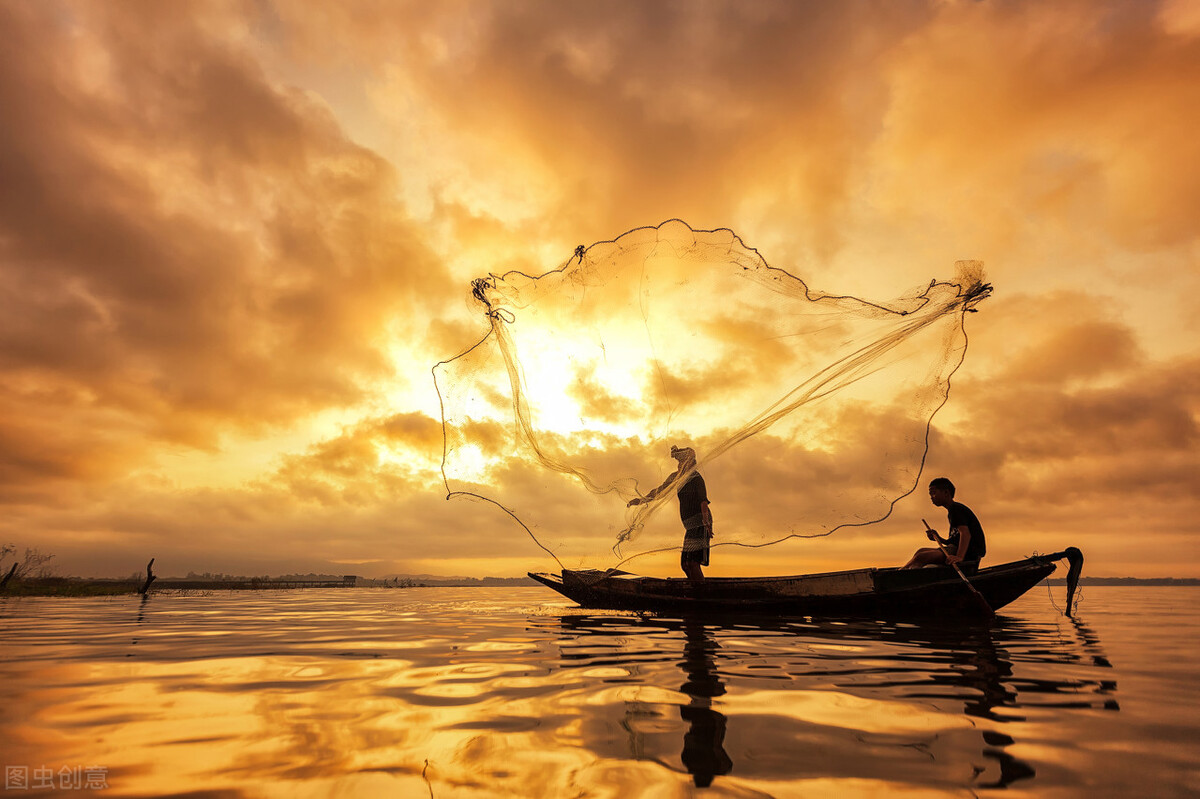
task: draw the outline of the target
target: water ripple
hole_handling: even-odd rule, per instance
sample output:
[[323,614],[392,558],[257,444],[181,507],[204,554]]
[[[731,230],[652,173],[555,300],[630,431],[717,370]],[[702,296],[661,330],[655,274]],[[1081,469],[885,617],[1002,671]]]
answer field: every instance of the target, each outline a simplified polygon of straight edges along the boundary
[[[1093,797],[1137,794],[1139,773],[1155,773],[1157,796],[1186,796],[1197,788],[1196,723],[1186,709],[1199,699],[1187,644],[1138,624],[1148,592],[1182,589],[1091,589],[1084,621],[1065,620],[1027,596],[989,629],[790,619],[754,622],[591,613],[547,601],[541,589],[328,590],[191,594],[162,592],[147,598],[0,598],[0,672],[7,712],[0,720],[5,765],[33,768],[98,765],[106,769],[110,796],[142,796],[197,791],[231,795],[674,796],[704,785],[720,796],[962,795],[991,787],[1007,787],[1010,795],[1067,795],[1084,785]],[[1159,620],[1184,630],[1199,626],[1188,602],[1156,605]]]

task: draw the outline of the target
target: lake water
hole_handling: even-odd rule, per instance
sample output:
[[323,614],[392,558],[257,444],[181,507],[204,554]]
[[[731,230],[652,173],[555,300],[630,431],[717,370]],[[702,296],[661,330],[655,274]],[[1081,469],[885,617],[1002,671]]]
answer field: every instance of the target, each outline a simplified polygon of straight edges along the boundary
[[1200,795],[1199,587],[1085,587],[1076,621],[1059,616],[1064,588],[1040,586],[1005,610],[989,630],[877,622],[837,623],[798,619],[733,624],[582,611],[545,589],[353,589],[153,594],[143,598],[0,598],[0,757],[12,795],[165,796],[646,797],[909,797],[993,795],[1043,797],[1179,797]]

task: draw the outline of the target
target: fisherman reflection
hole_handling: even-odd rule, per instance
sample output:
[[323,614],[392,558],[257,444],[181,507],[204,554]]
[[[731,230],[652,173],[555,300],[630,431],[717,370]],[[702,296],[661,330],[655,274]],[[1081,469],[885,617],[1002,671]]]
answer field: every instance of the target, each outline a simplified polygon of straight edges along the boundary
[[[969,716],[1005,723],[1012,721],[1023,721],[1024,717],[1008,714],[1002,715],[995,712],[996,707],[1017,707],[1019,698],[1017,692],[1009,684],[1013,679],[1013,665],[1007,652],[996,645],[991,630],[977,630],[964,641],[957,658],[961,665],[956,681],[979,692],[977,697],[964,703],[963,712]],[[1036,772],[1032,765],[1012,755],[1006,748],[1015,743],[1012,737],[1000,731],[984,729],[982,735],[985,746],[982,752],[983,757],[996,761],[1000,772],[997,778],[991,781],[976,783],[982,788],[1003,788],[1017,781],[1034,777]],[[983,768],[976,767],[976,777],[983,773]]]
[[[920,649],[942,666],[911,681],[906,674],[900,679],[881,682],[879,686],[894,689],[909,686],[914,689],[903,694],[909,699],[943,699],[949,695],[963,698],[962,711],[966,716],[983,720],[991,726],[1023,721],[1025,717],[1013,711],[1021,707],[1021,696],[1013,686],[1014,672],[1012,655],[997,643],[994,630],[989,628],[968,630],[934,627],[916,628],[899,627],[888,630],[887,640]],[[994,727],[981,729],[983,742],[982,757],[996,762],[999,775],[984,775],[989,769],[977,761],[973,766],[972,782],[979,788],[1002,788],[1015,782],[1035,776],[1035,770],[1030,764],[1013,756],[1007,748],[1015,742],[1011,736]],[[1021,640],[1019,631],[1015,640]]]
[[706,631],[703,624],[693,620],[684,620],[685,640],[683,658],[679,665],[688,678],[679,690],[690,697],[689,704],[679,706],[680,717],[690,725],[684,735],[681,759],[697,787],[708,787],[716,776],[729,773],[732,769],[732,761],[723,747],[727,724],[727,717],[712,708],[712,698],[724,695],[725,689],[716,673],[715,662],[716,642]]
[[973,630],[956,649],[954,656],[957,665],[950,679],[951,683],[973,689],[975,695],[964,703],[963,710],[965,715],[1002,722],[1018,719],[1010,714],[1000,715],[995,712],[995,708],[1009,708],[1018,706],[1018,692],[1008,684],[1013,678],[1013,666],[1006,651],[997,647],[990,630]]

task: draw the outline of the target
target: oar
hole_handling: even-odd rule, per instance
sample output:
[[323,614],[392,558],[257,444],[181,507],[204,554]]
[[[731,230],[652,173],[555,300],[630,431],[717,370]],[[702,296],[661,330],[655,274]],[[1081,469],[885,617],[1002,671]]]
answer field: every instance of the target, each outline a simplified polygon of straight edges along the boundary
[[[983,596],[970,582],[960,568],[957,563],[949,563],[976,599],[982,612],[989,618],[994,617],[995,613],[989,604]],[[936,541],[939,547],[947,556],[951,555],[939,541]],[[927,531],[931,529],[926,520],[922,519]]]

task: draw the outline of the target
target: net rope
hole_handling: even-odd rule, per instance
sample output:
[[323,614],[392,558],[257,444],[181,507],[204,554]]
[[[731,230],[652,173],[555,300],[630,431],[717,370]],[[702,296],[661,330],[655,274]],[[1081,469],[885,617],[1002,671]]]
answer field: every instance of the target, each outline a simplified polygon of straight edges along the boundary
[[[813,538],[880,523],[917,487],[928,455],[933,418],[948,401],[951,379],[964,362],[968,344],[963,320],[991,291],[978,261],[958,261],[954,280],[933,281],[888,303],[812,290],[801,278],[772,266],[729,229],[696,231],[677,219],[577,249],[560,267],[540,274],[512,271],[473,280],[470,298],[485,324],[476,342],[432,368],[442,416],[443,448],[441,470],[447,498],[467,498],[493,504],[513,519],[561,567],[608,567],[681,548],[680,521],[658,511],[675,505],[675,489],[699,470],[707,481],[716,519],[713,547],[767,547],[792,538]],[[664,471],[674,469],[665,452],[673,444],[695,448],[697,461],[651,499],[640,485],[659,485]]]

